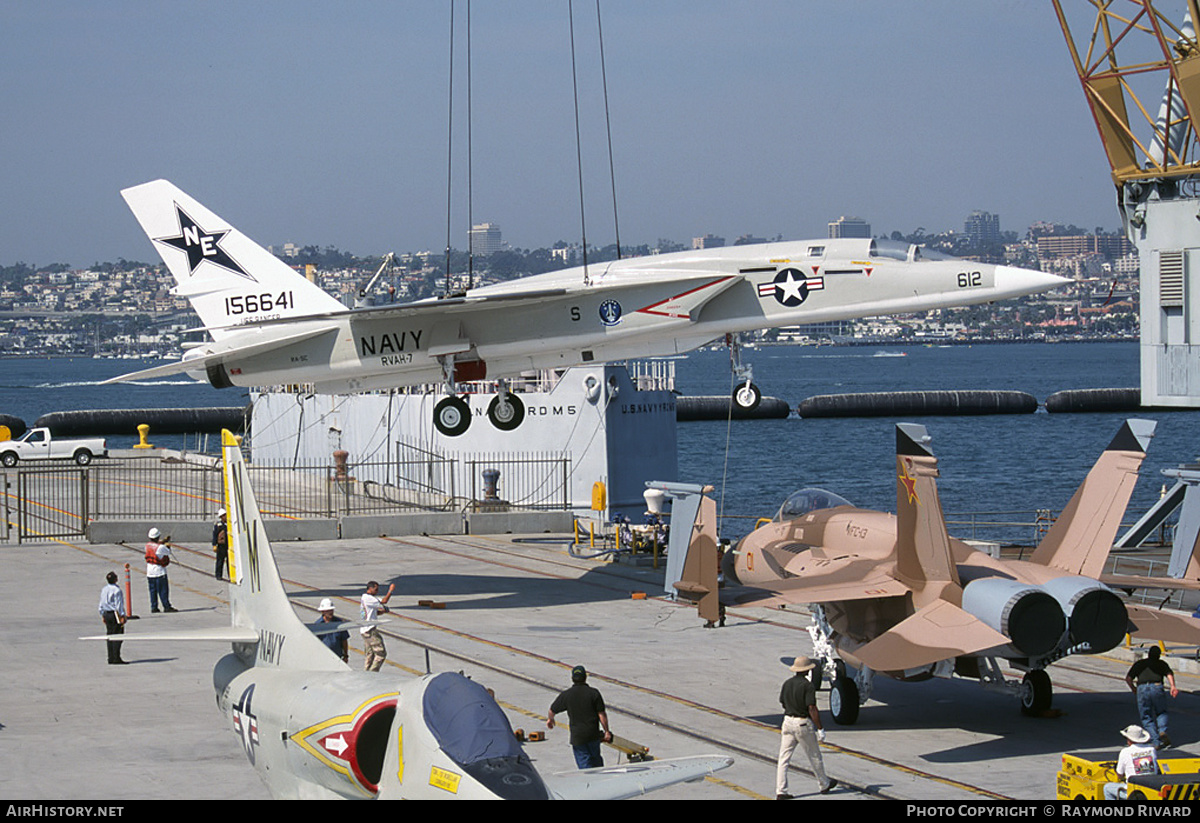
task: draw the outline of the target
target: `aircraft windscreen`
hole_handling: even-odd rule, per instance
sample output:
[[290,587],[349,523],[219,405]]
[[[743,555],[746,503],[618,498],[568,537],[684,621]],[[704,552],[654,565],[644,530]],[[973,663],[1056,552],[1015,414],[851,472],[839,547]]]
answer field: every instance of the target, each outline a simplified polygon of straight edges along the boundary
[[436,675],[427,685],[422,701],[425,721],[443,751],[469,774],[492,791],[507,799],[543,799],[549,796],[547,789],[518,742],[506,716],[485,688],[462,675],[447,672]]
[[882,257],[904,261],[909,261],[910,248],[909,244],[896,241],[878,239],[872,241],[870,249],[870,255],[874,257]]
[[852,505],[849,501],[839,495],[816,488],[805,488],[793,493],[783,503],[774,521],[780,522],[795,519],[813,511],[840,506],[848,506]]

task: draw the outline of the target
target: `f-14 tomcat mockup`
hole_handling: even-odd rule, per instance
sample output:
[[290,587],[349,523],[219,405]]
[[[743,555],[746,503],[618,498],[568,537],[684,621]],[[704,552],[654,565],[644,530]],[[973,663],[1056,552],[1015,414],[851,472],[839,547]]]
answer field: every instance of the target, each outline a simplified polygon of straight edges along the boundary
[[[218,706],[241,743],[246,756],[276,799],[624,799],[682,782],[698,780],[733,763],[732,758],[713,754],[541,775],[517,741],[506,716],[486,688],[459,673],[447,672],[414,677],[351,670],[297,617],[286,596],[236,438],[223,431],[224,482],[229,534],[231,627],[122,635],[123,640],[203,640],[232,642],[232,652],[218,661],[212,675]],[[325,623],[328,632],[346,629],[348,623]]]
[[[808,605],[813,613],[814,656],[824,660],[832,681],[830,707],[837,723],[853,724],[878,672],[900,680],[916,681],[958,675],[1019,695],[1024,713],[1037,714],[1050,707],[1053,689],[1045,667],[1067,655],[1103,653],[1119,644],[1127,632],[1155,640],[1165,632],[1200,637],[1200,621],[1124,602],[1098,578],[1121,522],[1155,425],[1153,421],[1127,420],[1110,443],[1029,560],[997,559],[948,535],[937,490],[938,467],[924,425],[898,424],[896,432],[897,514],[856,508],[842,497],[821,489],[803,489],[789,496],[774,519],[749,534],[721,559],[727,581],[742,586],[723,590],[721,598],[741,605]],[[709,527],[716,517],[698,518],[677,589],[700,600],[703,614],[703,597],[717,590],[717,543]],[[1009,683],[1000,671],[999,659],[1026,673],[1021,683]],[[1129,588],[1155,588],[1161,581],[1124,579]]]
[[[685,352],[727,334],[782,326],[968,305],[1044,291],[1065,283],[1065,279],[1035,271],[964,261],[912,246],[865,239],[798,241],[683,252],[605,262],[473,289],[459,296],[350,310],[169,182],[158,180],[124,190],[122,195],[175,278],[174,295],[188,297],[213,341],[187,352],[182,361],[115,378],[135,380],[186,371],[219,387],[309,383],[324,394],[443,382],[451,391],[434,412],[439,430],[459,435],[471,422],[466,403],[453,394],[455,382],[512,377],[524,371]],[[488,415],[499,429],[512,430],[524,419],[520,399],[501,389]]]

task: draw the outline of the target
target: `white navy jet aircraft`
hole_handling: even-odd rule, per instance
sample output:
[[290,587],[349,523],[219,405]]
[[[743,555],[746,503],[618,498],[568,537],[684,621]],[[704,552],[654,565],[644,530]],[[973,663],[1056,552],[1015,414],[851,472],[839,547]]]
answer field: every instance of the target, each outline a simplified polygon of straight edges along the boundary
[[[484,686],[458,673],[446,672],[414,677],[351,670],[296,614],[287,599],[236,438],[226,430],[222,435],[225,495],[228,514],[231,626],[217,628],[122,635],[122,640],[203,640],[232,642],[232,651],[217,662],[212,677],[218,705],[248,759],[276,799],[625,799],[678,783],[699,780],[734,763],[728,756],[703,755],[541,775],[519,744],[504,712]],[[339,631],[355,623],[323,623],[326,631]],[[81,639],[108,641],[104,635]]]
[[[188,351],[181,361],[113,378],[121,382],[186,372],[217,387],[310,383],[318,393],[341,393],[431,383],[445,383],[450,393],[435,409],[435,424],[446,435],[462,434],[472,420],[465,401],[453,393],[456,382],[512,377],[529,370],[683,353],[728,334],[793,325],[969,305],[1045,291],[1068,281],[1042,272],[956,259],[915,246],[868,239],[828,239],[771,243],[637,257],[567,269],[473,289],[452,297],[350,310],[167,180],[157,180],[124,190],[121,194],[177,281],[172,293],[189,299],[213,341]],[[525,417],[521,401],[501,386],[487,417],[500,430],[514,430]]]

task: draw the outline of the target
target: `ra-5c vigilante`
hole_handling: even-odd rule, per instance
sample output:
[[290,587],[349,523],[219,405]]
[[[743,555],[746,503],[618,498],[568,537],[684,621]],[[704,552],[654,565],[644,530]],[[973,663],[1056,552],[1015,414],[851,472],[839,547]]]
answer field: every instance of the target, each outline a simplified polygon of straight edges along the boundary
[[[865,239],[830,239],[771,243],[621,259],[475,288],[457,296],[350,310],[169,182],[160,179],[122,191],[122,195],[175,278],[173,294],[188,298],[213,341],[188,351],[182,361],[114,378],[130,380],[187,372],[218,387],[310,383],[318,393],[339,393],[431,383],[446,384],[450,394],[435,408],[435,425],[446,435],[460,435],[471,422],[467,402],[453,393],[457,382],[500,378],[500,391],[487,412],[491,423],[504,431],[518,427],[524,416],[521,400],[506,390],[502,380],[529,370],[682,353],[727,334],[785,326],[975,304],[1048,290],[1067,282],[1053,274],[951,258],[916,246]],[[758,396],[748,382],[736,396],[744,404],[755,404]]]
[[[716,755],[687,757],[541,775],[515,737],[507,717],[486,688],[457,672],[443,672],[417,677],[351,670],[294,612],[283,587],[237,440],[227,431],[222,434],[225,501],[228,514],[231,625],[219,628],[123,635],[122,640],[197,640],[230,642],[233,649],[216,663],[212,678],[219,708],[239,740],[243,751],[274,797],[294,799],[623,799],[678,783],[701,779],[732,764],[732,758]],[[357,623],[323,623],[322,631],[339,631]],[[105,635],[84,640],[108,640]]]
[[[720,596],[731,605],[808,605],[813,614],[814,651],[831,677],[831,710],[837,723],[852,724],[870,692],[875,672],[910,681],[958,675],[1019,695],[1024,713],[1039,714],[1050,707],[1053,689],[1045,667],[1069,654],[1103,653],[1119,644],[1127,633],[1155,640],[1164,629],[1200,636],[1200,621],[1124,602],[1099,577],[1131,495],[1155,422],[1127,420],[1028,560],[998,559],[948,535],[936,486],[938,470],[924,425],[898,424],[896,432],[897,515],[857,508],[840,496],[820,489],[804,489],[789,496],[774,519],[747,535],[721,559],[729,587]],[[718,590],[714,517],[698,518],[676,590],[697,599]],[[1000,659],[1025,674],[1021,683],[1007,682],[1000,669]],[[1123,587],[1152,588],[1157,581],[1150,578],[1140,585],[1126,581]]]

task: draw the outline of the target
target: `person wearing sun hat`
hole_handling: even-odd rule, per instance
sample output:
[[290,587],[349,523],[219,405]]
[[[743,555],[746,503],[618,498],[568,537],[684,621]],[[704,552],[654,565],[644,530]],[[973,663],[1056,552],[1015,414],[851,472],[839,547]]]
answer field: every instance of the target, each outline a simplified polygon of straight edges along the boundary
[[822,794],[828,793],[837,785],[837,781],[826,776],[819,744],[825,737],[816,703],[816,689],[808,673],[818,665],[807,656],[798,656],[790,663],[789,670],[794,674],[783,683],[779,699],[784,711],[781,729],[781,743],[777,766],[777,800],[793,799],[788,786],[788,772],[792,755],[797,746],[801,747],[808,759],[813,773],[817,780]]
[[348,653],[349,633],[345,630],[322,631],[329,624],[335,624],[340,622],[335,615],[335,608],[332,599],[324,597],[317,608],[321,617],[310,627],[318,635],[324,644],[344,662],[348,662]]
[[1105,798],[1109,800],[1125,800],[1127,795],[1127,782],[1132,775],[1158,774],[1156,748],[1152,745],[1150,733],[1140,726],[1130,725],[1120,731],[1127,744],[1119,753],[1115,770],[1117,775],[1122,782],[1107,783],[1104,787]]

